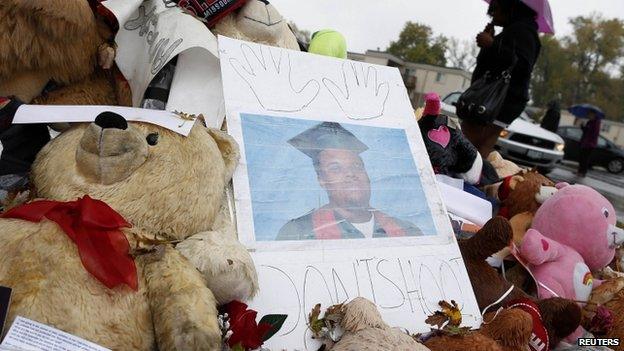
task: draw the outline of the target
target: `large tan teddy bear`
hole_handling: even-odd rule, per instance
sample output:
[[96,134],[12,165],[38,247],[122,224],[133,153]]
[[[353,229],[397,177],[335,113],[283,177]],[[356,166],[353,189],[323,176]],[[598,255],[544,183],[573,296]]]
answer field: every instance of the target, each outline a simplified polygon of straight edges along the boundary
[[[52,211],[38,220],[0,218],[0,284],[14,289],[7,326],[19,315],[47,324],[114,350],[212,350],[221,348],[221,332],[218,325],[215,293],[223,299],[225,295],[243,298],[251,296],[257,288],[257,279],[251,258],[230,229],[220,230],[217,225],[226,225],[228,220],[219,217],[223,214],[223,192],[232,175],[239,158],[238,146],[232,138],[220,131],[205,128],[198,121],[187,138],[151,124],[127,123],[123,117],[108,112],[100,115],[94,123],[76,125],[46,145],[34,162],[32,175],[39,197],[60,202],[60,207],[78,203],[83,205],[61,213]],[[118,259],[101,255],[106,248],[102,245],[89,254],[88,240],[101,240],[93,237],[92,222],[102,222],[104,210],[89,211],[98,200],[103,201],[132,225],[119,229],[129,245],[128,253]],[[195,235],[196,241],[204,240],[202,256],[211,256],[203,262],[205,271],[214,275],[203,275],[172,245]],[[114,283],[93,272],[120,273],[120,264],[134,261],[137,277]],[[124,240],[118,238],[107,245],[119,252]],[[67,220],[76,225],[67,230],[58,224]],[[104,233],[114,229],[104,223]],[[20,211],[18,206],[3,216]],[[234,292],[226,293],[219,287],[227,287]],[[37,200],[25,206],[38,205]]]

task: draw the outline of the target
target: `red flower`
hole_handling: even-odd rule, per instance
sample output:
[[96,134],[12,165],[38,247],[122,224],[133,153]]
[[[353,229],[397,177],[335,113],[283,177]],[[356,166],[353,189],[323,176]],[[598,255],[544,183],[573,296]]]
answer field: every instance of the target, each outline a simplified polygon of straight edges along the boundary
[[258,349],[263,343],[263,339],[268,330],[271,328],[271,325],[265,323],[257,324],[256,320],[257,312],[247,308],[247,305],[238,301],[232,301],[225,307],[229,317],[230,328],[233,333],[228,341],[228,346],[233,347],[239,343],[245,350],[251,350]]

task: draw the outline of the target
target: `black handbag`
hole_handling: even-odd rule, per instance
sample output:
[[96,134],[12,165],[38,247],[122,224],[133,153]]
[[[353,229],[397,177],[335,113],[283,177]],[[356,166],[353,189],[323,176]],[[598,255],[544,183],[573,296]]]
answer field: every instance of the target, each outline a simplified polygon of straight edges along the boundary
[[515,66],[516,60],[514,60],[510,67],[497,75],[493,75],[488,71],[480,78],[473,83],[459,98],[456,104],[456,114],[460,119],[475,122],[481,124],[488,124],[494,121],[500,112],[507,95],[512,71]]

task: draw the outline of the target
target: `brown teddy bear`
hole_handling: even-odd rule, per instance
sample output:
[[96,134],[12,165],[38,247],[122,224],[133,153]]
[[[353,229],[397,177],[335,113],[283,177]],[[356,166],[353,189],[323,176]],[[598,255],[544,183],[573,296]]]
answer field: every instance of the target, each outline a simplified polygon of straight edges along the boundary
[[429,338],[425,341],[425,345],[433,351],[525,351],[530,341],[533,325],[533,321],[530,315],[519,309],[505,309],[498,314],[492,313],[488,313],[483,317],[486,322],[490,320],[490,323],[483,324],[479,330],[470,332],[462,336],[439,334]]
[[[251,258],[244,247],[224,232],[221,241],[215,239],[221,231],[218,226],[228,221],[219,217],[223,212],[223,193],[239,159],[238,146],[232,138],[218,130],[208,129],[197,123],[187,138],[152,124],[128,123],[122,116],[104,112],[94,123],[76,125],[47,144],[39,154],[33,166],[33,182],[44,201],[35,201],[7,212],[0,221],[0,285],[14,289],[7,326],[19,315],[60,329],[111,349],[124,350],[212,350],[221,348],[221,331],[218,325],[215,292],[230,286],[241,300],[257,290],[257,279]],[[202,232],[214,239],[204,246],[216,266],[209,270],[215,273],[209,281],[172,245]]]
[[[509,219],[513,233],[513,242],[519,246],[525,233],[531,226],[534,215],[543,202],[556,191],[554,182],[539,173],[535,170],[526,170],[513,175],[505,177],[503,182],[490,186],[486,187],[488,195],[501,200],[501,206],[498,215]],[[511,256],[510,249],[506,247],[493,256],[496,261],[505,263],[506,267],[506,275],[507,279],[517,286],[526,289],[528,282],[528,274],[521,265],[517,265],[514,260],[508,261],[504,261]]]
[[[12,124],[16,110],[23,103],[65,105],[130,105],[131,97],[129,87],[113,64],[115,50],[109,43],[112,38],[112,32],[101,16],[95,14],[88,0],[49,0],[41,1],[19,0],[2,0],[0,4],[0,89],[0,141],[2,145],[2,154],[0,158],[0,191],[15,193],[25,189],[24,181],[28,180],[28,173],[36,155],[51,138],[46,124]],[[59,131],[69,128],[68,123],[56,123],[49,126]]]
[[[531,301],[537,305],[543,326],[547,332],[550,345],[555,346],[560,340],[568,335],[577,328],[580,323],[581,315],[580,309],[575,302],[559,298],[554,298],[537,301],[522,290],[503,279],[495,269],[487,263],[486,259],[511,244],[512,238],[512,228],[508,221],[501,217],[495,217],[486,223],[484,227],[472,238],[458,241],[459,247],[480,309],[497,308],[511,301],[524,300]],[[518,324],[518,333],[523,329]],[[507,326],[514,328],[513,324]]]
[[526,212],[534,214],[543,202],[555,189],[555,183],[535,170],[530,170],[521,172],[513,176],[506,177],[503,182],[497,189],[497,197],[502,203],[501,209],[499,215],[510,219],[519,214]]
[[[425,345],[433,351],[506,351],[547,350],[554,349],[561,339],[563,333],[568,333],[559,327],[566,323],[573,323],[565,318],[571,317],[578,321],[580,317],[580,310],[576,309],[575,313],[571,313],[571,305],[569,301],[557,298],[533,303],[528,300],[517,300],[513,302],[505,309],[495,312],[489,312],[484,315],[484,322],[479,330],[469,332],[462,335],[451,335],[443,333],[435,333],[425,341]],[[541,319],[541,332],[536,327],[536,319]],[[541,336],[536,335],[538,331]]]
[[[13,96],[25,103],[50,104],[111,105],[129,105],[129,90],[117,93],[116,86],[111,84],[110,77],[114,56],[114,49],[108,44],[113,34],[102,17],[96,16],[88,0],[53,0],[39,1],[17,0],[5,0],[0,3],[0,57],[3,63],[0,67],[0,96]],[[52,82],[59,88],[42,95],[44,88]]]

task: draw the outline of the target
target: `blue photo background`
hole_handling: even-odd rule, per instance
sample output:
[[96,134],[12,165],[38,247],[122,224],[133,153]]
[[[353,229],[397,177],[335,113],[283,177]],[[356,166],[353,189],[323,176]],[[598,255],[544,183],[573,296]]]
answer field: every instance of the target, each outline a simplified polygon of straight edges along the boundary
[[[242,127],[251,196],[255,236],[257,241],[270,241],[274,240],[282,226],[288,222],[328,203],[326,192],[319,185],[311,159],[286,142],[291,138],[322,122],[316,121],[248,114],[241,114]],[[340,123],[344,127],[370,148],[359,155],[363,160],[371,182],[371,206],[391,216],[414,223],[427,235],[436,235],[433,220],[409,146],[405,131],[400,129],[374,127]]]

